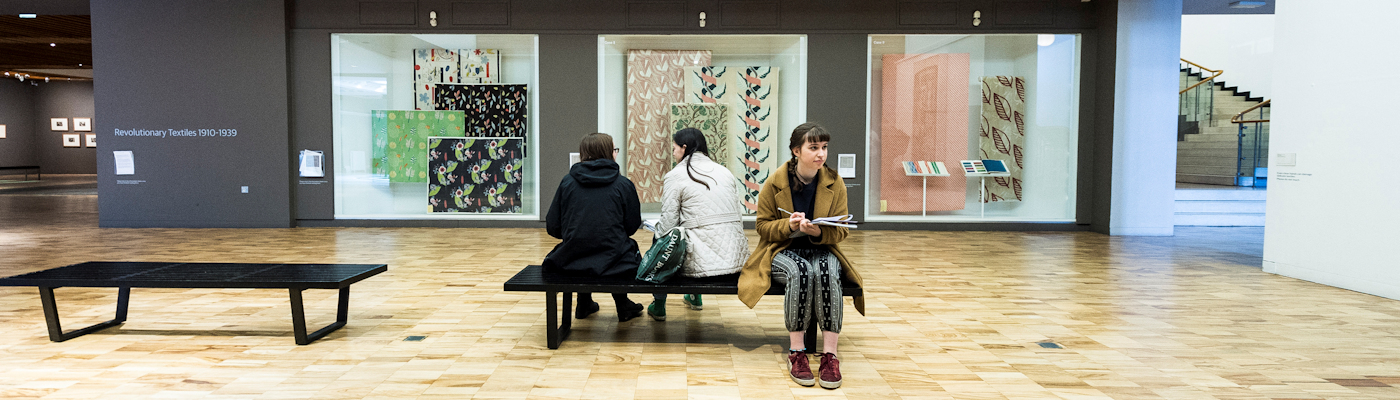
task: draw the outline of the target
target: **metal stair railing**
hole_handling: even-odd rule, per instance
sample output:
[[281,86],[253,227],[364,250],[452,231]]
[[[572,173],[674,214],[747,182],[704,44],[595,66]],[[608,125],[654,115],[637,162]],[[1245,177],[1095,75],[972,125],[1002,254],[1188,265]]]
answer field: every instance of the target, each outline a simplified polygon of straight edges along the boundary
[[1269,115],[1270,108],[1266,108],[1272,100],[1266,100],[1261,103],[1253,106],[1233,116],[1230,121],[1238,126],[1237,150],[1236,185],[1250,187],[1267,187],[1268,145],[1269,135],[1268,131]]
[[1214,106],[1214,85],[1206,85],[1223,74],[1224,70],[1213,70],[1184,59],[1180,59],[1185,65],[1182,69],[1189,70],[1193,67],[1212,74],[1211,76],[1202,78],[1202,80],[1187,87],[1179,92],[1179,115],[1186,116],[1186,121],[1197,122],[1205,121],[1206,126],[1211,126]]

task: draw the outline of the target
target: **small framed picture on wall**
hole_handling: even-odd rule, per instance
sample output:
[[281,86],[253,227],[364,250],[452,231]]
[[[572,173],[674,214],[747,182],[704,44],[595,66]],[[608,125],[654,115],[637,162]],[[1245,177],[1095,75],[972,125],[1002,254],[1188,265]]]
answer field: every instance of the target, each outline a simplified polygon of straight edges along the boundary
[[81,147],[80,135],[76,134],[63,134],[63,147]]
[[97,134],[85,134],[85,147],[92,148],[97,148]]
[[69,131],[67,118],[51,118],[51,131]]
[[74,131],[84,131],[82,132],[92,131],[91,120],[90,118],[73,118],[73,123]]
[[6,138],[6,125],[2,124],[0,124],[0,139],[2,139]]

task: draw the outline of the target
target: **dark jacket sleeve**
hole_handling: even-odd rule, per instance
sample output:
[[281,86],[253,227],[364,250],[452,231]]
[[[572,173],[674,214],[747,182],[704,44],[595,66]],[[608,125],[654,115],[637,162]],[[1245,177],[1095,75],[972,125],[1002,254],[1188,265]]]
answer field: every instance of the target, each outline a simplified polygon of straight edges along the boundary
[[622,192],[623,200],[625,205],[624,224],[624,228],[629,236],[634,235],[641,226],[642,222],[640,211],[640,199],[632,182],[624,177],[619,177],[624,183]]
[[547,232],[550,236],[558,239],[562,239],[562,228],[561,213],[564,211],[561,209],[566,188],[562,181],[560,185],[557,189],[546,216],[546,224]]

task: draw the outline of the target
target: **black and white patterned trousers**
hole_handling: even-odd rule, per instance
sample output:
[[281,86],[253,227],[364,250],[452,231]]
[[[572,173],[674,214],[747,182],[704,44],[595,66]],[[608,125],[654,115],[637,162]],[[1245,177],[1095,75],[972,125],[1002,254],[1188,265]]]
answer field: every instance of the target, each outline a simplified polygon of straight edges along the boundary
[[827,249],[790,249],[779,252],[774,259],[772,269],[773,279],[786,285],[784,304],[786,329],[791,332],[805,331],[814,316],[821,330],[837,333],[841,330],[843,307],[840,263],[838,258]]

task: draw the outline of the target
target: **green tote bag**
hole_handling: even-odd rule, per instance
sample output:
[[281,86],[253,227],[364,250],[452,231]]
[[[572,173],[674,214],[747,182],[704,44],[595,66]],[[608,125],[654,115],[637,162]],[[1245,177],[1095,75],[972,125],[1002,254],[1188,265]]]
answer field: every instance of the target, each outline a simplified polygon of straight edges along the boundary
[[663,234],[655,236],[653,244],[648,251],[644,254],[636,276],[637,280],[654,283],[663,283],[682,269],[687,249],[687,237],[685,228],[675,227]]

